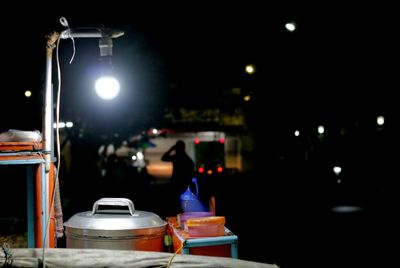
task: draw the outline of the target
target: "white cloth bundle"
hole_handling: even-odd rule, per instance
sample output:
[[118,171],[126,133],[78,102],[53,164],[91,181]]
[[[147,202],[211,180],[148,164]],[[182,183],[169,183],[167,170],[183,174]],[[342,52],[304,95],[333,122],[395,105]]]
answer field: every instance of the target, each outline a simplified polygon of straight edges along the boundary
[[0,142],[38,142],[42,141],[42,137],[40,131],[36,130],[32,131],[23,131],[19,130],[11,129],[7,131],[0,133]]

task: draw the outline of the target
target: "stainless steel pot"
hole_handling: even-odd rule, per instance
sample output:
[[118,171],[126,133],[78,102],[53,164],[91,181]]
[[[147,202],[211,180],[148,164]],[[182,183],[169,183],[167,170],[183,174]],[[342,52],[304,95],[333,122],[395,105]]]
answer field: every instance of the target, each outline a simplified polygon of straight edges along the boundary
[[[163,240],[167,223],[154,213],[136,210],[131,200],[124,198],[102,198],[94,203],[92,211],[81,212],[71,217],[65,224],[64,222],[67,248],[89,248],[112,249],[124,250],[128,249],[135,250],[156,251],[163,252]],[[104,206],[113,206],[112,209],[103,210],[99,210],[99,205]],[[128,207],[128,210],[124,210],[114,209],[114,206],[121,206]]]

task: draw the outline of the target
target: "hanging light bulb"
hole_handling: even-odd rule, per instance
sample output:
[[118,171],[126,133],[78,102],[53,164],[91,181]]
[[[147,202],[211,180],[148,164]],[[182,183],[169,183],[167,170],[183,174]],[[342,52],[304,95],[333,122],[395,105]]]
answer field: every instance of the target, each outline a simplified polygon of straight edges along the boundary
[[[101,76],[96,80],[95,85],[95,90],[98,95],[103,99],[108,100],[115,98],[118,94],[120,90],[120,85],[118,80],[114,77],[113,72],[113,68],[111,60],[111,55],[110,46],[106,47],[99,45],[100,47],[101,54],[106,56],[101,56],[100,61],[100,68]],[[111,38],[108,39],[111,40]]]

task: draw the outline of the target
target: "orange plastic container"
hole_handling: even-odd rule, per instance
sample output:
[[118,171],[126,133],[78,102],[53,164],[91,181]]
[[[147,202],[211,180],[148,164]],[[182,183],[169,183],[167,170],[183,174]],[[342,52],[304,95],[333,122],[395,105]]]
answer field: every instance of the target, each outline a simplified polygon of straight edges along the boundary
[[[168,222],[167,233],[172,237],[173,247],[171,252],[176,252],[179,254],[187,254],[198,255],[237,258],[238,258],[237,246],[238,242],[238,237],[231,232],[228,228],[224,227],[225,232],[223,236],[209,237],[190,237],[188,233],[184,230],[180,228],[176,217],[168,217]],[[198,244],[195,243],[199,240],[202,242]]]
[[211,212],[184,212],[186,213],[181,213],[177,215],[177,218],[179,225],[182,229],[186,229],[186,227],[185,225],[187,220],[191,218],[197,218],[213,216],[214,214]]
[[212,217],[191,218],[187,219],[186,223],[185,228],[190,237],[206,237],[223,236],[225,232],[225,217],[221,216],[210,216]]

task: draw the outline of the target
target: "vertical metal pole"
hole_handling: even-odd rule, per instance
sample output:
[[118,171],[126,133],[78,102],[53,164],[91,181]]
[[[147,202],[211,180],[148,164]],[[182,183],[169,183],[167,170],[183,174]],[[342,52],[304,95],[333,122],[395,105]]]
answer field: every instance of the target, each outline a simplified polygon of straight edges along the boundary
[[47,37],[46,58],[46,69],[45,92],[44,100],[43,123],[44,151],[45,155],[46,165],[46,172],[48,173],[50,169],[50,162],[54,157],[53,144],[54,138],[53,125],[52,127],[53,119],[53,105],[52,82],[52,55],[55,44],[60,34],[56,32],[51,35]]
[[[46,59],[46,70],[45,91],[44,100],[43,123],[43,129],[45,165],[45,169],[44,173],[42,177],[41,185],[42,189],[40,194],[41,194],[42,219],[37,219],[42,221],[42,233],[43,245],[48,248],[48,240],[49,238],[47,224],[47,219],[49,215],[49,175],[51,163],[54,159],[54,146],[53,117],[54,112],[53,109],[52,75],[52,58],[53,50],[56,46],[56,43],[60,35],[59,33],[55,32],[51,35],[47,36]],[[46,241],[43,240],[47,237]]]
[[236,241],[232,243],[231,246],[231,257],[235,259],[238,259],[238,242]]
[[42,247],[49,247],[49,230],[47,224],[47,220],[49,216],[49,186],[48,188],[49,182],[49,177],[50,173],[45,171],[42,171],[41,184],[41,204],[42,212],[41,216],[42,228]]
[[[34,213],[34,197],[35,173],[33,169],[34,166],[28,164],[27,169],[27,218],[28,228],[27,232],[28,236],[28,248],[34,248],[35,244]],[[36,164],[35,167],[37,166]]]

